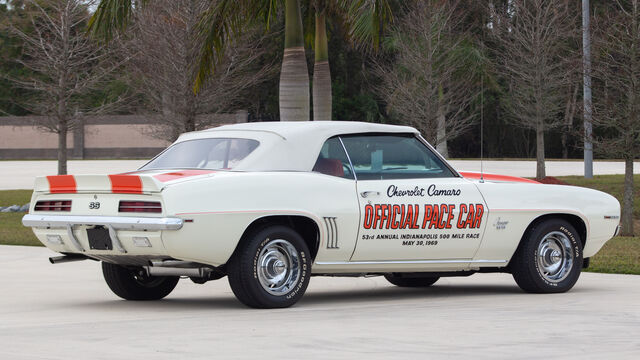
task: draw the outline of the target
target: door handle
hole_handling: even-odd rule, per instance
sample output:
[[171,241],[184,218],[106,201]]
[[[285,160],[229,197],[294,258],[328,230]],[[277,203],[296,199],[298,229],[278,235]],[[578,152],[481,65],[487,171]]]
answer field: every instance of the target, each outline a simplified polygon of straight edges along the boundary
[[364,198],[366,198],[373,195],[380,195],[380,192],[374,191],[365,191],[360,193],[360,195]]

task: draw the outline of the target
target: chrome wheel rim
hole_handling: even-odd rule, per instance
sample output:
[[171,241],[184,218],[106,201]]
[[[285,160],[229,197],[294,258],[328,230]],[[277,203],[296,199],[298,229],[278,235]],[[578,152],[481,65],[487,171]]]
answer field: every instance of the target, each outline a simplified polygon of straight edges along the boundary
[[289,293],[298,282],[301,272],[300,261],[298,252],[294,246],[288,241],[281,239],[277,239],[268,243],[259,253],[257,264],[257,275],[262,288],[270,294],[277,296],[281,296]]
[[564,233],[557,231],[546,234],[540,243],[536,252],[536,258],[538,271],[543,278],[548,282],[557,283],[567,278],[574,264],[574,254],[572,244],[568,237]]

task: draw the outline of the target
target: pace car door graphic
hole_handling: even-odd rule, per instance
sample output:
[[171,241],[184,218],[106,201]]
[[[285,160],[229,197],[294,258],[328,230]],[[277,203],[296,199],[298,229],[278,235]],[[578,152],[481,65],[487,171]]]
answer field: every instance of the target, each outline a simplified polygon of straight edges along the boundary
[[486,206],[481,195],[475,185],[463,178],[447,178],[376,180],[363,180],[356,182],[361,212],[358,239],[352,261],[421,260],[461,259],[472,259],[480,244],[488,216]]

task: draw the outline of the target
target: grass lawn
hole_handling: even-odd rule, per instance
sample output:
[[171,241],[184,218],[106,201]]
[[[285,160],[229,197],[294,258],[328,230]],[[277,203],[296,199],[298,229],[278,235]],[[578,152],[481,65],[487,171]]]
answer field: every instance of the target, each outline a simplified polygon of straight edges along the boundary
[[[608,273],[635,274],[640,275],[640,236],[634,237],[618,237],[611,240],[592,258],[590,268],[585,271]],[[40,246],[41,244],[35,237],[30,229],[23,227],[20,220],[25,213],[0,213],[0,245],[23,245]],[[620,175],[605,175],[603,176],[596,176],[592,179],[588,180],[578,176],[558,177],[562,180],[572,185],[583,186],[607,192],[621,200],[624,177]],[[31,190],[11,190],[9,191],[0,191],[0,206],[7,206],[15,204],[22,205],[30,201]],[[634,217],[640,220],[640,191],[636,191],[635,198]],[[634,179],[635,183],[640,185],[640,175],[636,175]],[[640,221],[636,220],[636,231],[640,232]]]
[[[5,245],[19,245],[40,246],[42,245],[36,238],[30,228],[22,227],[21,219],[24,213],[0,213],[0,244]],[[21,206],[29,202],[32,192],[31,190],[5,190],[0,192],[0,206],[20,205]]]
[[591,260],[589,268],[584,271],[592,272],[626,274],[633,274],[640,275],[640,237],[616,237],[605,244],[604,246]]
[[0,192],[0,207],[4,207],[13,205],[17,205],[21,206],[29,202],[33,191],[31,190],[4,190]]
[[31,229],[23,226],[21,220],[25,213],[0,213],[0,245],[18,245],[39,246],[43,246],[34,235]]

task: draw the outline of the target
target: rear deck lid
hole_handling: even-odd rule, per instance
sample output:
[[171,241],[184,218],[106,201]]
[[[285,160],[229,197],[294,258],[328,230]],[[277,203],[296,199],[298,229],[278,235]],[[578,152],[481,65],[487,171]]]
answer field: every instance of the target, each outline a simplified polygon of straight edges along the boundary
[[34,191],[54,194],[59,193],[111,193],[134,194],[142,194],[159,193],[166,185],[200,177],[210,176],[215,172],[208,170],[155,170],[109,175],[62,175],[41,177],[37,177],[35,181]]

